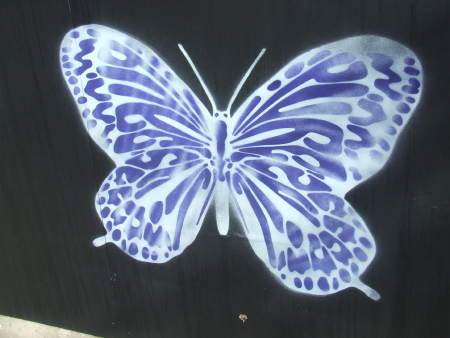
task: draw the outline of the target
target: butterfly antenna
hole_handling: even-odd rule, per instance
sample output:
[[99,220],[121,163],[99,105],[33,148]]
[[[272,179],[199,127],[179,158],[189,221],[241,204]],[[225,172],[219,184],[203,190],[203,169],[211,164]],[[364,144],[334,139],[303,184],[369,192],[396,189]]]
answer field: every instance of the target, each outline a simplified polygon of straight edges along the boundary
[[206,94],[212,106],[213,110],[214,111],[218,110],[217,109],[215,102],[209,90],[198,71],[193,62],[184,48],[181,44],[178,44],[178,46],[181,51],[187,60],[189,64],[193,70],[200,83]]
[[237,86],[230,100],[226,111],[230,111],[231,107],[244,84],[247,79],[250,75],[252,71],[260,59],[266,51],[266,50],[267,49],[263,48],[258,55],[245,74]]

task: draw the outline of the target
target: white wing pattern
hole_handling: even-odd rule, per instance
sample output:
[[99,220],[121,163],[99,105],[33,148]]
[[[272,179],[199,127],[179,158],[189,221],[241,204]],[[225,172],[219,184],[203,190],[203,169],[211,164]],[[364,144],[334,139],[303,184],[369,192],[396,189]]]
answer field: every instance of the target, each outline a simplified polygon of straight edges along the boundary
[[364,222],[344,198],[346,192],[381,169],[391,153],[399,133],[408,121],[419,99],[422,80],[422,70],[418,59],[410,50],[391,40],[374,36],[363,36],[342,40],[310,51],[294,59],[245,101],[232,118],[229,159],[232,166],[227,175],[230,189],[245,231],[256,254],[282,283],[293,290],[320,295],[330,294],[351,286],[359,288],[372,298],[377,299],[379,295],[359,280],[359,276],[368,266],[376,252],[375,243]]
[[96,245],[111,241],[133,258],[143,261],[162,263],[179,254],[195,239],[210,202],[215,183],[215,178],[210,162],[210,114],[192,92],[156,53],[133,38],[112,29],[97,25],[89,25],[76,28],[65,35],[61,47],[61,66],[67,83],[74,97],[85,125],[91,137],[113,160],[117,166],[103,183],[96,197],[96,209],[108,233],[103,239],[97,240]]
[[116,167],[103,183],[96,197],[96,209],[108,233],[94,244],[113,243],[137,260],[162,263],[178,255],[195,239],[214,195],[221,233],[226,233],[228,226],[228,196],[255,253],[285,286],[298,292],[319,295],[334,293],[349,287],[357,287],[374,299],[379,299],[378,293],[360,281],[360,277],[372,260],[376,251],[374,239],[361,218],[344,198],[349,190],[381,169],[389,157],[399,134],[407,123],[419,100],[422,84],[422,68],[414,53],[395,41],[375,36],[362,36],[341,40],[310,51],[294,59],[251,95],[234,114],[216,110],[214,101],[212,114],[156,53],[131,37],[103,26],[89,25],[76,28],[66,35],[61,46],[61,68],[90,136],[115,161]]

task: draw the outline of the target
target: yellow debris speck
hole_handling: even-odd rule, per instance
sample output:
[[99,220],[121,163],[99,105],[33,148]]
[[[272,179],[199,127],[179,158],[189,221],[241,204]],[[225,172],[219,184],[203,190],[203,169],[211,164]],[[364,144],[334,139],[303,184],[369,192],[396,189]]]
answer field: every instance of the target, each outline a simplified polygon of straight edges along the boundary
[[245,314],[241,313],[241,315],[240,313],[238,317],[244,324],[245,322],[248,318],[249,317]]

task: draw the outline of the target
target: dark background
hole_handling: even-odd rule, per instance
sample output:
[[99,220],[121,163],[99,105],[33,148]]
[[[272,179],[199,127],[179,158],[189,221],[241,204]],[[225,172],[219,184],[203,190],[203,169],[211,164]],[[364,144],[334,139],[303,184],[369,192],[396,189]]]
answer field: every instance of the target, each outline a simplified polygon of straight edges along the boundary
[[[106,337],[196,338],[209,337],[381,338],[450,337],[450,66],[450,1],[305,0],[299,1],[171,1],[13,0],[0,2],[0,153],[2,157],[0,168],[0,313]],[[211,211],[196,241],[180,256],[165,264],[155,265],[136,262],[112,245],[95,249],[90,242],[104,231],[94,209],[94,194],[114,165],[88,137],[59,70],[58,51],[61,38],[70,28],[87,23],[104,24],[128,33],[153,47],[206,103],[205,97],[192,72],[176,46],[181,41],[191,55],[221,108],[225,107],[234,87],[262,47],[268,50],[239,97],[238,104],[278,69],[296,55],[327,42],[358,34],[378,34],[401,42],[416,52],[423,64],[425,84],[421,102],[413,118],[401,136],[391,159],[381,172],[352,191],[347,197],[367,223],[378,243],[378,254],[361,279],[380,292],[382,300],[374,302],[354,288],[322,298],[291,292],[279,285],[253,253],[246,239],[238,236],[219,236]],[[245,325],[237,318],[241,312],[248,315]],[[238,223],[232,221],[232,232],[238,232]]]

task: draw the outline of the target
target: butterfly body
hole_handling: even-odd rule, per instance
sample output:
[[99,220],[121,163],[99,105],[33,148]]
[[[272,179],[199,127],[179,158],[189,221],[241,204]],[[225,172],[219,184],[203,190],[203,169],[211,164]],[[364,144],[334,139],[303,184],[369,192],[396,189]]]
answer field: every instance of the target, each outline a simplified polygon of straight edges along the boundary
[[[95,245],[113,243],[129,256],[143,262],[164,263],[182,253],[196,238],[208,208],[214,205],[219,234],[229,232],[230,206],[237,216],[254,252],[281,284],[292,290],[312,295],[326,295],[354,286],[376,300],[379,294],[359,280],[377,252],[375,242],[364,221],[344,198],[348,191],[380,170],[389,158],[398,136],[409,120],[419,100],[422,87],[422,68],[414,53],[397,42],[377,36],[359,36],[345,39],[319,47],[296,57],[253,93],[230,115],[230,107],[239,90],[234,93],[226,111],[218,111],[208,90],[204,89],[213,106],[208,110],[191,90],[152,49],[125,34],[104,26],[88,25],[77,28],[66,34],[61,47],[61,68],[89,133],[94,140],[114,161],[115,167],[102,184],[95,198],[96,209],[106,231],[105,235],[94,241]],[[204,86],[201,78],[193,65],[194,71]],[[237,88],[248,76],[248,71]]]
[[216,188],[214,200],[216,215],[216,219],[218,230],[221,235],[226,235],[229,228],[229,189],[226,180],[226,176],[230,174],[229,171],[232,165],[229,156],[230,143],[229,142],[229,128],[230,114],[226,111],[218,111],[213,114],[214,120],[213,119],[215,133],[214,154],[212,160],[214,167],[213,171],[217,178]]

